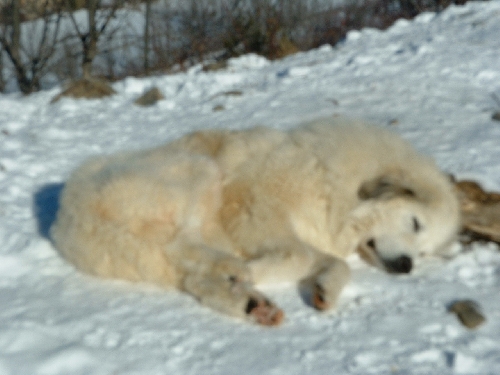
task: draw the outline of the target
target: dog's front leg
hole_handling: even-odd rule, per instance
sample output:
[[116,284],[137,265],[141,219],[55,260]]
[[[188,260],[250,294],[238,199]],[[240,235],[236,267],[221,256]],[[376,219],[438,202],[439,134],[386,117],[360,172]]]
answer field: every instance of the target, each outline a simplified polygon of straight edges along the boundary
[[263,325],[277,325],[281,323],[284,317],[283,312],[261,293],[254,289],[250,273],[246,265],[241,259],[220,251],[202,246],[190,245],[185,247],[182,265],[184,276],[180,285],[181,289],[198,299],[202,304],[229,315],[245,319]]
[[256,282],[280,282],[284,281],[299,282],[307,300],[313,306],[319,310],[324,310],[334,307],[340,293],[350,278],[350,269],[344,260],[323,253],[297,239],[288,238],[269,241],[261,246],[260,250],[247,264]]
[[231,278],[227,279],[216,275],[192,275],[186,277],[183,284],[184,290],[194,296],[204,305],[226,314],[264,325],[278,325],[282,322],[284,315],[282,311],[262,294],[253,288],[251,283]]
[[334,307],[342,290],[349,280],[351,272],[349,267],[345,261],[341,259],[332,257],[328,257],[321,261],[321,263],[316,265],[316,270],[307,278],[303,280],[304,285],[308,285],[311,292],[311,303],[317,310],[326,310]]

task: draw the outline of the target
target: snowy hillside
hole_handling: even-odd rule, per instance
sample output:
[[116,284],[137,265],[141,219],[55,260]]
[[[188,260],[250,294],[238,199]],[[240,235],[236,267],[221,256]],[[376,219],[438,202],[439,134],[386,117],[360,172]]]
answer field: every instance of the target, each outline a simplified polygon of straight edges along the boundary
[[[127,374],[274,374],[278,375],[309,374],[448,374],[493,375],[500,372],[500,253],[497,246],[488,244],[462,248],[454,259],[427,259],[409,276],[391,276],[370,268],[353,257],[354,276],[335,311],[321,315],[303,303],[294,285],[261,287],[287,312],[286,322],[278,328],[261,328],[216,314],[181,293],[116,281],[102,281],[78,273],[61,259],[45,236],[53,218],[61,185],[72,169],[91,155],[156,145],[195,129],[220,127],[241,128],[261,124],[285,129],[309,118],[338,114],[362,118],[393,129],[425,153],[432,155],[443,169],[460,177],[473,177],[487,188],[500,190],[500,123],[491,119],[500,106],[492,97],[500,97],[500,0],[450,8],[439,14],[422,14],[413,21],[400,21],[387,31],[366,30],[351,33],[345,43],[335,48],[326,47],[273,62],[251,54],[231,61],[228,70],[206,73],[197,67],[184,74],[143,79],[130,78],[115,84],[118,95],[99,101],[62,100],[55,104],[48,104],[59,90],[45,91],[24,98],[18,94],[0,95],[0,375]],[[462,298],[472,298],[481,305],[488,322],[474,331],[466,330],[446,308],[451,301]],[[157,85],[167,98],[151,108],[136,107],[132,103],[146,88]]]

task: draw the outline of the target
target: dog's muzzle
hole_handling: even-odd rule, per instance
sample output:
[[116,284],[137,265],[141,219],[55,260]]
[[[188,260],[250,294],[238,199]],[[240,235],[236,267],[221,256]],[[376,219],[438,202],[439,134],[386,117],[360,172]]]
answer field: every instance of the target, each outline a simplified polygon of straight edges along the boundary
[[412,260],[409,256],[405,255],[402,255],[394,259],[388,260],[382,260],[384,264],[385,268],[388,273],[409,273],[412,269],[413,265],[413,261]]
[[410,273],[413,267],[413,263],[412,258],[404,254],[394,258],[388,259],[381,257],[377,249],[376,243],[374,239],[370,239],[365,243],[364,243],[358,247],[358,253],[360,253],[361,257],[373,265],[383,269],[388,273],[399,274],[405,274]]

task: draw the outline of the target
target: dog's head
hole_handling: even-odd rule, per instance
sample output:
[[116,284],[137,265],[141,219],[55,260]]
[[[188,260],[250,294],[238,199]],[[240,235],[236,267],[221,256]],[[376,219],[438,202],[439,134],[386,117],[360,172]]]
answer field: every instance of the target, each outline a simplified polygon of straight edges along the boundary
[[444,175],[435,173],[419,179],[412,178],[401,173],[394,173],[378,177],[362,184],[358,191],[360,203],[353,213],[360,241],[357,245],[357,250],[364,259],[370,263],[391,273],[408,273],[412,270],[415,257],[422,255],[439,253],[453,242],[459,227],[459,209],[458,202],[450,183]]

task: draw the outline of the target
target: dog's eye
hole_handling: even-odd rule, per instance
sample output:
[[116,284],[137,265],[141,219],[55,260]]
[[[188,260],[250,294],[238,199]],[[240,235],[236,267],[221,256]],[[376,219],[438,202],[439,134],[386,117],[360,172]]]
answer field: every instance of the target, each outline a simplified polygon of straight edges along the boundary
[[366,244],[367,244],[367,246],[373,250],[377,249],[376,248],[376,244],[374,239],[372,238],[373,239],[369,239]]
[[417,218],[416,217],[412,217],[413,226],[413,230],[416,234],[417,233],[421,230],[421,225]]

